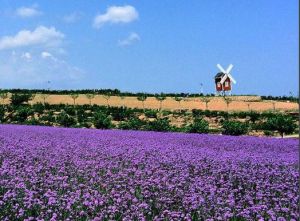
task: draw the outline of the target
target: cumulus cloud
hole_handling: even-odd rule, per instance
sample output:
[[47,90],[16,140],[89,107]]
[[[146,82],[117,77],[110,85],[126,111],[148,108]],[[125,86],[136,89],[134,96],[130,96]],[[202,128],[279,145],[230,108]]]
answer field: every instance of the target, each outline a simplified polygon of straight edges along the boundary
[[52,46],[59,44],[64,37],[64,34],[58,31],[53,27],[38,26],[35,30],[32,31],[28,30],[23,30],[19,31],[16,35],[12,36],[5,36],[1,38],[0,39],[0,50],[6,49],[17,48],[27,46],[39,45]]
[[23,18],[26,18],[38,16],[42,14],[42,12],[37,9],[36,6],[31,6],[33,7],[21,7],[16,10],[16,15]]
[[128,37],[122,40],[119,40],[118,45],[121,46],[128,46],[138,41],[140,41],[140,36],[136,33],[132,32],[134,33],[130,33]]
[[94,22],[93,25],[95,28],[99,28],[103,26],[103,25],[107,23],[112,24],[125,23],[129,23],[139,18],[137,17],[139,16],[137,11],[134,7],[129,5],[124,5],[126,6],[114,6],[108,7],[105,13],[103,14],[99,14],[94,18]]
[[36,88],[44,86],[44,82],[51,81],[54,87],[72,87],[77,84],[81,82],[80,80],[85,76],[85,71],[71,64],[65,60],[61,57],[58,58],[53,54],[47,51],[40,52],[37,50],[30,53],[29,52],[15,51],[12,52],[8,51],[4,51],[0,53],[0,77],[2,84],[9,88],[15,88],[34,87]]

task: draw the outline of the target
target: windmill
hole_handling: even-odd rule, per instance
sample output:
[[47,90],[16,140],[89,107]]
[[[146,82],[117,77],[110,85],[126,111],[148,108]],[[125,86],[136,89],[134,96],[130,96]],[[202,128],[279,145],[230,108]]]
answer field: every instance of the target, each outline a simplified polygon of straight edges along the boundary
[[221,92],[224,96],[227,90],[228,91],[230,96],[232,88],[232,83],[236,85],[236,81],[235,80],[229,72],[232,70],[233,66],[231,63],[225,71],[222,66],[219,64],[217,64],[218,69],[219,67],[220,72],[215,75],[215,77],[216,91],[218,95],[219,95]]

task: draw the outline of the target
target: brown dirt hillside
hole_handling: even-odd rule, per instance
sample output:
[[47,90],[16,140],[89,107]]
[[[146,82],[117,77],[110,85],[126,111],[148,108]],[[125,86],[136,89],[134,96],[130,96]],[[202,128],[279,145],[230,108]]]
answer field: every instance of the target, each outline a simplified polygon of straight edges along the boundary
[[[231,97],[231,101],[228,106],[228,110],[235,111],[244,111],[251,110],[260,111],[273,110],[274,108],[277,110],[298,110],[298,105],[297,103],[278,101],[263,101],[258,97]],[[126,97],[123,99],[117,96],[111,96],[107,101],[103,96],[99,95],[92,99],[92,104],[102,105],[119,106],[124,106],[132,108],[143,108],[143,105],[141,101],[138,101],[136,97]],[[162,102],[162,109],[168,109],[172,110],[179,109],[206,109],[206,103],[198,98],[187,98],[183,100],[180,103],[169,97]],[[214,97],[209,101],[207,105],[209,110],[227,110],[227,105],[225,101],[222,97]],[[73,99],[68,95],[51,95],[45,100],[51,104],[57,104],[62,103],[73,104]],[[144,103],[145,108],[154,109],[158,109],[160,106],[160,102],[153,97],[148,97]],[[83,104],[89,104],[89,99],[84,95],[80,95],[76,100],[76,104],[82,105]],[[32,102],[37,102],[42,101],[42,99],[37,96]]]
[[[262,101],[259,96],[232,96],[227,98],[230,99],[228,107],[223,97],[212,97],[207,105],[209,110],[213,110],[246,111],[250,110],[259,111],[275,110],[292,111],[297,111],[299,107],[297,103],[290,102],[286,101]],[[102,105],[119,106],[124,106],[132,108],[143,108],[143,105],[141,101],[138,101],[136,97],[126,97],[122,98],[117,96],[111,96],[107,101],[103,95],[96,95],[91,101],[92,104]],[[162,103],[162,109],[174,110],[183,109],[206,109],[206,103],[200,98],[184,98],[180,103],[176,101],[171,97],[167,97]],[[74,102],[70,95],[50,95],[44,100],[50,104],[73,104]],[[144,103],[144,108],[155,109],[160,109],[160,102],[154,97],[148,97]],[[89,99],[84,95],[79,95],[75,102],[79,105],[88,104],[90,103]],[[43,98],[37,94],[31,102],[32,103],[43,102]],[[8,103],[9,101],[7,98],[3,103]]]

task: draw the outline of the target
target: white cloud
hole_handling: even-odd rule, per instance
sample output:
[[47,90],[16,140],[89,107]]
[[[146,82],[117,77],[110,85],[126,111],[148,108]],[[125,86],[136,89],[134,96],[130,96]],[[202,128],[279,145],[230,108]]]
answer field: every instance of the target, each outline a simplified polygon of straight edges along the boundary
[[21,7],[16,10],[16,15],[23,18],[26,18],[38,16],[42,14],[43,13],[38,10],[37,10],[36,6],[32,6],[34,7]]
[[43,51],[41,54],[42,59],[43,58],[47,58],[52,57],[54,56],[50,53],[46,51]]
[[59,44],[64,37],[64,34],[58,31],[53,27],[48,28],[44,26],[39,26],[34,30],[33,31],[27,30],[22,30],[18,32],[15,36],[5,36],[1,38],[0,39],[0,50],[5,49],[16,48],[20,47],[37,45],[54,46]]
[[4,51],[0,53],[0,76],[1,82],[5,87],[10,88],[23,88],[34,87],[36,88],[45,86],[45,82],[51,81],[53,87],[72,87],[77,84],[79,84],[81,79],[85,76],[85,71],[77,67],[70,64],[65,60],[61,57],[57,58],[51,53],[47,51],[41,52],[37,50],[30,53],[29,52],[15,51],[12,52],[8,51]]
[[20,56],[26,60],[31,60],[32,57],[30,53],[28,52],[26,52],[24,53]]
[[129,23],[137,19],[138,19],[138,13],[134,7],[129,5],[125,5],[127,6],[112,6],[108,8],[107,9],[106,13],[102,14],[98,14],[94,19],[94,24],[93,24],[95,28],[99,28],[105,24],[108,23],[112,24],[125,23]]
[[132,32],[134,33],[130,33],[128,37],[122,40],[119,40],[118,45],[123,46],[128,46],[138,41],[140,41],[140,36],[136,33]]
[[67,15],[66,14],[63,18],[63,21],[66,23],[73,23],[79,20],[81,17],[82,16],[81,13],[75,12],[72,13]]

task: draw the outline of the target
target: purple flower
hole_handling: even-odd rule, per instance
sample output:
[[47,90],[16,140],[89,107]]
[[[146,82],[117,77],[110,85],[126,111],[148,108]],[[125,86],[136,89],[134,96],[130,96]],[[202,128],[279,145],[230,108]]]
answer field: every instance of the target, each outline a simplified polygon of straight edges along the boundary
[[[298,206],[299,202],[298,190],[299,180],[298,139],[284,139],[219,136],[209,135],[131,131],[74,129],[9,125],[0,125],[0,220],[75,220],[79,217],[94,221],[106,219],[137,220],[223,220],[244,218],[250,220],[299,220]],[[27,218],[26,214],[33,214]]]

